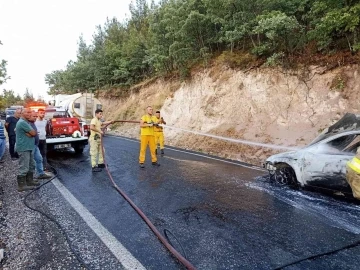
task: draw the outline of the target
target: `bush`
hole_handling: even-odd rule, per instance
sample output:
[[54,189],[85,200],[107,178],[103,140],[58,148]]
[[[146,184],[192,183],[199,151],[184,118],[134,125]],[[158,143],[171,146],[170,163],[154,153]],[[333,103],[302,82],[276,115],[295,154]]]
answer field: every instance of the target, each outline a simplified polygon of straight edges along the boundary
[[232,68],[246,68],[248,67],[255,62],[256,62],[257,58],[256,56],[252,55],[249,53],[237,53],[228,51],[224,51],[217,59],[216,62],[219,64],[223,64],[227,65]]

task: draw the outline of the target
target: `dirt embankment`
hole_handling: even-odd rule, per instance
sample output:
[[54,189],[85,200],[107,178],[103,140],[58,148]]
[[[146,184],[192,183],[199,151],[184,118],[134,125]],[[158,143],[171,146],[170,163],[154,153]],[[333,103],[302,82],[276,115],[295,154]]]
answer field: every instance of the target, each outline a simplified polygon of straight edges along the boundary
[[[156,109],[160,109],[168,125],[188,130],[263,143],[294,147],[300,147],[307,144],[313,139],[325,128],[339,119],[347,112],[359,113],[360,76],[358,64],[329,70],[324,67],[310,66],[297,71],[293,71],[277,69],[257,69],[246,72],[234,70],[226,67],[214,67],[192,75],[192,79],[185,82],[159,79],[147,84],[137,86],[137,91],[127,98],[107,97],[100,98],[104,106],[106,119],[118,119],[139,120],[147,105],[151,105]],[[268,156],[279,151],[268,148],[251,146],[244,144],[228,142],[183,131],[167,128],[165,132],[166,144],[203,152],[228,158],[252,163],[258,165]],[[132,124],[117,125],[113,131],[121,135],[138,138],[139,134],[139,126]]]

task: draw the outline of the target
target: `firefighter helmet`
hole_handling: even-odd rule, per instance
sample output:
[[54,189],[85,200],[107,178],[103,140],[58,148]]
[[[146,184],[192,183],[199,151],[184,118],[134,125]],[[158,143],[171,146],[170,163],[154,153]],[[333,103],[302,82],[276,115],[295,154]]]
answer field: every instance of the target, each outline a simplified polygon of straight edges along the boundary
[[80,138],[81,136],[81,135],[80,131],[77,130],[73,132],[72,137],[75,138]]

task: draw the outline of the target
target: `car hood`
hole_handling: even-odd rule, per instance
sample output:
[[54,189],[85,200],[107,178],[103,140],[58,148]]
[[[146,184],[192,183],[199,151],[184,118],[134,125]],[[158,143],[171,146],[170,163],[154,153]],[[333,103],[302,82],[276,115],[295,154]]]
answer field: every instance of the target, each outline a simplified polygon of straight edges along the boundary
[[303,150],[299,150],[297,151],[293,151],[281,153],[273,155],[266,159],[267,162],[279,162],[279,160],[284,159],[295,159],[300,156]]

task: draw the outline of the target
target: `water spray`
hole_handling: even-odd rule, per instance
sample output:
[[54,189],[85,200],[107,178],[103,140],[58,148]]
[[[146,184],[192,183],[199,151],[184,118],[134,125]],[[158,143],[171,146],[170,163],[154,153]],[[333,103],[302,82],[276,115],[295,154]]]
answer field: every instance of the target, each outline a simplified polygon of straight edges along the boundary
[[255,146],[256,146],[277,149],[291,150],[289,151],[300,150],[297,148],[293,147],[283,146],[272,144],[261,143],[250,141],[239,139],[230,138],[201,132],[189,130],[177,127],[165,125],[162,124],[158,126],[160,126],[172,129],[180,130],[185,132],[189,132],[195,134],[204,136],[214,138],[231,142],[245,144]]
[[[168,125],[161,124],[157,125],[166,128],[178,130],[186,132],[213,138],[231,142],[238,143],[255,146],[269,148],[281,150],[295,151],[300,149],[299,148],[293,147],[283,146],[272,144],[260,143],[241,139],[237,139],[221,136],[206,133],[197,131],[189,130],[182,128],[172,126]],[[115,120],[117,121],[113,121],[113,123],[118,123],[116,122],[125,123],[140,123],[140,121],[124,120]]]

